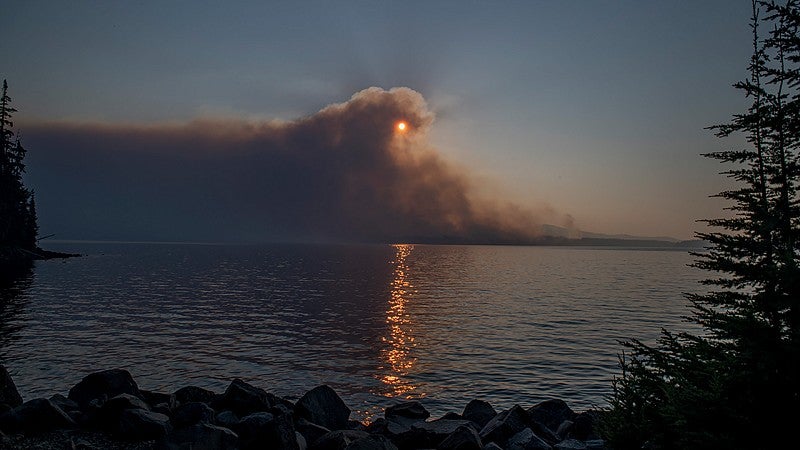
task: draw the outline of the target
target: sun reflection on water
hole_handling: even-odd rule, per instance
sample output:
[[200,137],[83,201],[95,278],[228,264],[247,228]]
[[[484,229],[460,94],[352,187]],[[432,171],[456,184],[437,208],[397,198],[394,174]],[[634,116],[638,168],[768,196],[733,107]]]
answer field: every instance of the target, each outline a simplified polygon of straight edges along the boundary
[[416,346],[415,339],[412,334],[413,324],[407,309],[411,296],[413,287],[409,280],[409,267],[406,260],[415,247],[409,244],[395,244],[395,257],[392,263],[394,267],[394,274],[391,286],[391,294],[386,315],[386,321],[388,328],[388,335],[382,338],[385,347],[381,352],[382,362],[386,364],[381,367],[380,380],[387,388],[383,395],[394,397],[414,398],[425,396],[406,377],[415,364],[417,359],[412,355],[412,349]]

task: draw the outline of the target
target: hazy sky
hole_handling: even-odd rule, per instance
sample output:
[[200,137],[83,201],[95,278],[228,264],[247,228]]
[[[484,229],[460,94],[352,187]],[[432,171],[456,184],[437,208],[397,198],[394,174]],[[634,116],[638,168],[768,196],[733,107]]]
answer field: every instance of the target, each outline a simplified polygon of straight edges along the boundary
[[[36,189],[43,233],[71,230],[92,215],[48,214],[48,207],[69,199],[58,197],[59,183],[69,184],[72,166],[49,165],[45,157],[59,151],[43,123],[67,122],[67,129],[77,123],[112,124],[117,127],[168,123],[179,127],[198,118],[212,122],[246,120],[253,122],[311,116],[330,104],[343,102],[367,87],[408,87],[421,94],[436,117],[429,130],[430,144],[440,158],[467,175],[474,189],[494,198],[510,199],[528,209],[557,211],[554,217],[572,216],[581,230],[690,238],[698,219],[718,215],[721,204],[706,197],[722,188],[718,165],[698,156],[726,145],[703,129],[741,110],[746,103],[730,85],[744,76],[749,50],[749,1],[485,1],[395,2],[327,1],[321,2],[86,1],[54,2],[8,0],[0,17],[0,77],[8,78],[20,128],[29,151],[29,184]],[[69,231],[59,237],[121,237],[146,239],[163,235],[119,235],[99,229],[94,236]],[[93,203],[73,182],[71,193],[82,208]],[[108,226],[125,219],[122,207],[106,212]],[[98,171],[97,161],[86,159],[85,165]],[[54,146],[37,153],[36,144]]]

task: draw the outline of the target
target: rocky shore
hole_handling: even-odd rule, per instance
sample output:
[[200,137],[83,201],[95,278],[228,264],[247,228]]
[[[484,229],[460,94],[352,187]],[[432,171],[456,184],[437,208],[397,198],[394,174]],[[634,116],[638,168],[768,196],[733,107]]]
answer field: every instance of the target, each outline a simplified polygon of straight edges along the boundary
[[350,409],[332,388],[324,385],[313,388],[294,403],[238,379],[232,381],[224,393],[217,393],[195,386],[183,387],[170,394],[141,390],[128,371],[115,369],[90,374],[70,389],[66,397],[60,394],[24,402],[5,368],[0,365],[0,449],[161,449],[166,450],[249,449],[326,450],[396,450],[419,449],[462,450],[529,450],[604,449],[604,443],[596,433],[597,412],[575,413],[562,400],[548,400],[527,408],[517,405],[499,413],[486,401],[470,400],[461,412],[449,412],[440,418],[432,419],[422,403],[415,401],[399,402],[385,409],[384,416],[367,425],[350,419]]

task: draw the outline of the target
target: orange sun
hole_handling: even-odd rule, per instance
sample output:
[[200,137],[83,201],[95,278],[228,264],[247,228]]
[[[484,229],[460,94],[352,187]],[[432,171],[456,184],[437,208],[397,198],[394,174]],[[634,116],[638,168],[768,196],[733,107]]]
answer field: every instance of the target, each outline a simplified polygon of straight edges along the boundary
[[401,121],[402,122],[397,123],[397,125],[396,126],[399,131],[405,131],[407,127],[407,125],[406,123]]

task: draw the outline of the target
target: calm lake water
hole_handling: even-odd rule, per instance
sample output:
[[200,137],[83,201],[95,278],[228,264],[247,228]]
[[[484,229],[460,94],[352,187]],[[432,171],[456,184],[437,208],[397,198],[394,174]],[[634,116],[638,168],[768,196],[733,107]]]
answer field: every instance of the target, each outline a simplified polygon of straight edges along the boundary
[[49,244],[50,249],[78,251],[88,256],[61,261],[39,261],[31,273],[0,289],[0,356],[25,399],[64,392],[91,371],[116,367],[128,368],[142,388],[170,392],[190,383],[222,391],[235,376],[287,398],[296,398],[317,384],[333,385],[360,419],[373,415],[396,398],[420,398],[434,414],[460,410],[470,398],[484,398],[498,407],[529,405],[548,398],[564,398],[575,410],[603,404],[617,367],[618,340],[633,337],[653,341],[662,327],[675,330],[689,327],[680,318],[688,313],[681,293],[701,290],[697,283],[704,273],[687,266],[693,258],[685,251],[543,247],[388,245],[360,246],[282,245],[254,246],[162,244],[71,244]]

